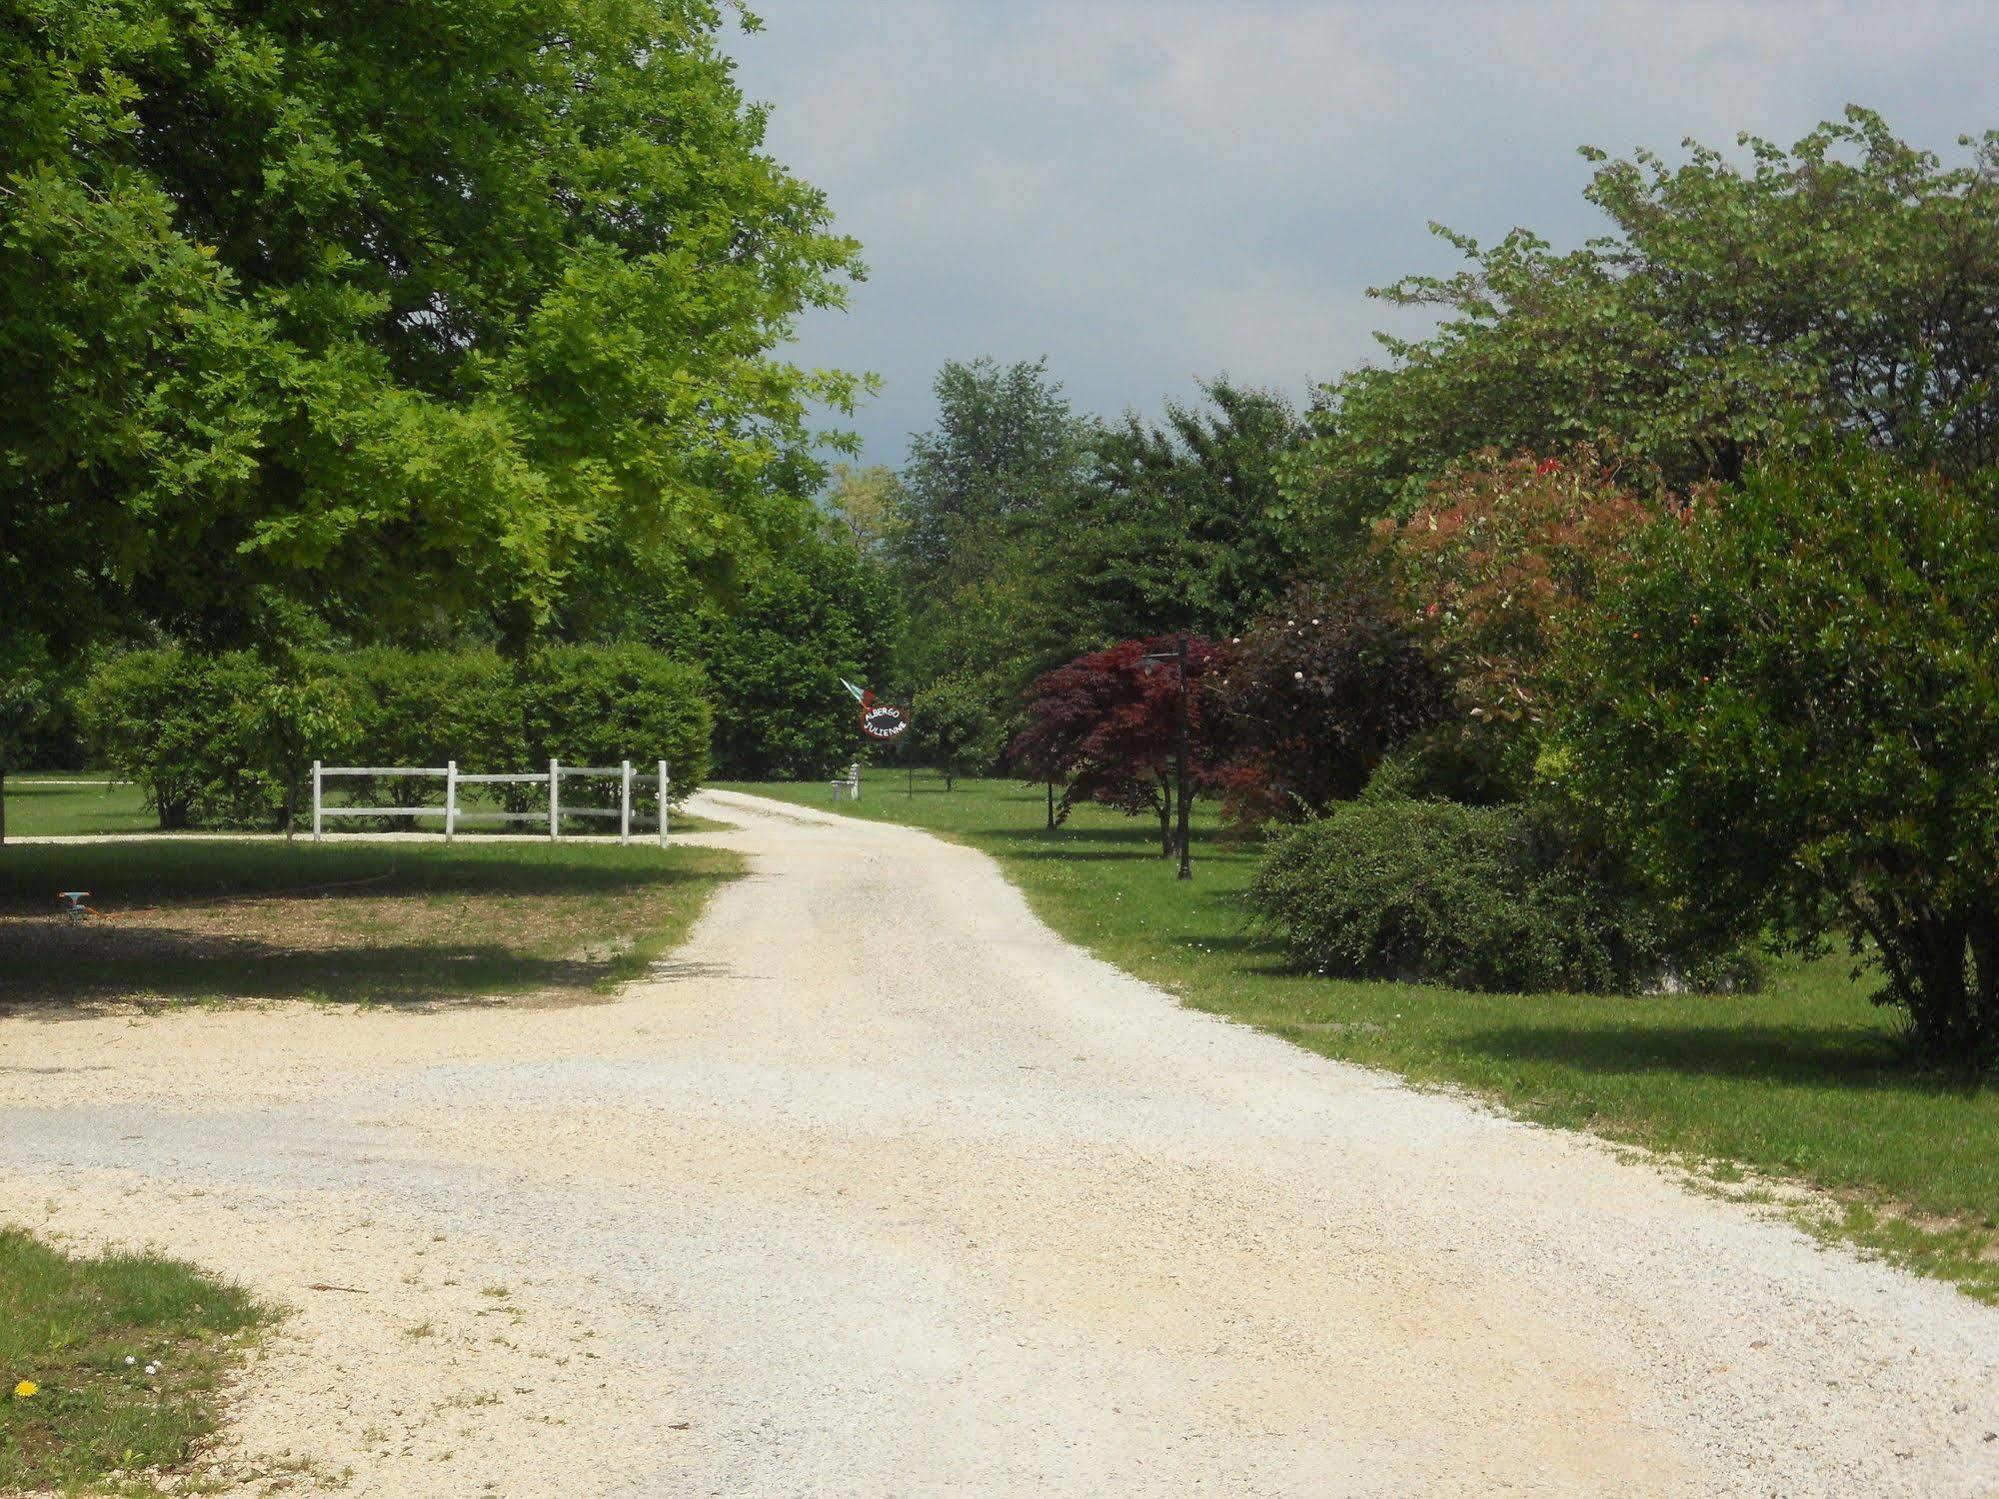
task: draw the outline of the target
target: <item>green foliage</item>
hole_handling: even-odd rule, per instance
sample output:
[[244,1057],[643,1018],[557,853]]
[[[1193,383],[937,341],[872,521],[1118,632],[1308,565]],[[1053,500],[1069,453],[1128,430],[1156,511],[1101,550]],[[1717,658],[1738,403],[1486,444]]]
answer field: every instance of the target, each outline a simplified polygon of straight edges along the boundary
[[1047,558],[1052,530],[1085,477],[1094,425],[1075,414],[1042,360],[1002,366],[985,359],[946,365],[935,383],[940,410],[935,428],[913,439],[905,481],[904,523],[890,554],[911,600],[910,673],[919,686],[944,676],[985,676],[1009,696],[1043,666],[1067,657],[1051,597],[1059,582]]
[[945,778],[947,791],[953,788],[958,778],[987,774],[998,762],[1009,737],[1005,693],[989,680],[975,677],[947,676],[931,683],[914,702],[907,753],[914,761],[936,768]]
[[[463,773],[515,774],[532,770],[524,740],[521,702],[513,665],[491,650],[411,650],[377,647],[343,653],[323,663],[345,686],[355,719],[348,743],[322,742],[312,757],[329,760],[338,755],[351,755],[359,764],[440,768],[455,759]],[[345,779],[341,784],[362,804],[409,806],[437,802],[437,786],[419,779],[399,777],[363,780]]]
[[1398,305],[1440,309],[1444,320],[1435,335],[1414,342],[1383,338],[1394,364],[1358,369],[1324,389],[1312,417],[1314,441],[1287,473],[1288,491],[1345,525],[1412,508],[1443,465],[1481,448],[1549,454],[1586,441],[1641,461],[1668,489],[1737,477],[1752,457],[1820,424],[1856,432],[1911,459],[1965,472],[1999,459],[1999,325],[1988,315],[1999,281],[1999,132],[1969,142],[1971,161],[1952,168],[1896,139],[1878,117],[1856,107],[1841,124],[1823,124],[1789,150],[1745,136],[1746,169],[1703,146],[1677,167],[1648,152],[1623,162],[1585,151],[1599,165],[1586,196],[1612,220],[1612,233],[1565,254],[1523,229],[1489,248],[1439,228],[1470,264],[1455,277],[1412,277],[1375,293]]
[[[203,654],[178,646],[118,653],[93,668],[79,693],[79,710],[102,762],[139,784],[163,828],[220,827],[292,828],[305,801],[311,762],[441,767],[454,758],[469,773],[532,772],[553,756],[572,764],[670,761],[677,795],[694,789],[706,775],[712,718],[700,669],[641,646],[551,648],[517,667],[488,652],[408,652],[382,648],[346,654],[296,652],[268,660],[249,652]],[[398,779],[345,785],[394,805],[437,800],[437,786]],[[597,786],[572,788],[575,797],[608,794]]]
[[1758,470],[1740,488],[1643,534],[1633,561],[1565,651],[1566,702],[1553,770],[1653,864],[1691,916],[1724,931],[1770,926],[1803,938],[1842,929],[1886,971],[1884,998],[1906,1009],[1916,1040],[1935,1056],[1982,1066],[1999,1060],[1999,628],[1999,507],[1993,494],[1852,451]]
[[1295,960],[1321,974],[1448,984],[1460,988],[1514,992],[1632,992],[1660,979],[1706,985],[1740,980],[1740,968],[1690,951],[1662,923],[1656,902],[1609,857],[1571,834],[1546,814],[1520,804],[1479,808],[1452,803],[1370,796],[1298,829],[1272,849],[1248,894],[1259,921],[1281,935]]
[[841,684],[843,678],[882,689],[892,678],[903,626],[903,609],[886,564],[841,541],[814,537],[752,571],[734,608],[649,617],[640,627],[661,647],[704,663],[715,708],[714,760],[720,775],[817,778],[853,761],[859,747],[855,704]]
[[1168,401],[1163,425],[1133,414],[1095,439],[1091,472],[1043,536],[1059,575],[1052,607],[1070,654],[1097,649],[1117,639],[1175,631],[1224,636],[1275,603],[1287,585],[1340,549],[1352,550],[1360,538],[1328,538],[1303,521],[1278,490],[1276,472],[1280,459],[1303,439],[1305,428],[1285,397],[1218,379],[1201,385],[1206,407]]
[[[526,662],[518,677],[528,764],[541,767],[552,757],[572,765],[611,766],[628,758],[641,768],[662,759],[668,760],[676,797],[696,789],[708,775],[713,716],[701,668],[639,644],[604,646],[558,646],[539,651]],[[602,784],[595,788],[600,795],[615,795]]]
[[857,247],[829,232],[826,202],[763,152],[764,114],[737,91],[711,0],[534,0],[514,5],[219,7],[190,0],[21,1],[12,7],[0,72],[0,361],[10,373],[0,435],[0,591],[19,621],[65,643],[134,612],[211,642],[252,634],[259,583],[367,631],[485,608],[518,640],[613,565],[682,592],[807,527],[803,500],[821,474],[804,421],[810,401],[846,406],[856,382],[802,371],[771,356],[801,309],[840,304]]
[[44,640],[35,634],[11,633],[0,635],[0,843],[6,836],[5,805],[6,776],[10,770],[20,770],[35,734],[55,716],[57,669]]
[[354,731],[347,692],[324,660],[292,656],[280,668],[246,651],[206,656],[173,646],[114,654],[91,671],[78,696],[79,715],[102,762],[139,784],[165,830],[197,826],[284,827],[299,806],[299,789],[320,746],[346,744]]
[[880,558],[901,547],[908,524],[909,496],[898,473],[883,464],[859,469],[842,463],[835,468],[834,482],[822,500],[826,534],[845,541],[866,556]]
[[934,430],[914,437],[904,478],[907,522],[897,548],[917,575],[948,585],[982,575],[989,561],[980,552],[1067,497],[1084,472],[1092,429],[1074,414],[1058,383],[1048,376],[1045,359],[1002,366],[989,359],[946,363],[934,384],[940,412]]

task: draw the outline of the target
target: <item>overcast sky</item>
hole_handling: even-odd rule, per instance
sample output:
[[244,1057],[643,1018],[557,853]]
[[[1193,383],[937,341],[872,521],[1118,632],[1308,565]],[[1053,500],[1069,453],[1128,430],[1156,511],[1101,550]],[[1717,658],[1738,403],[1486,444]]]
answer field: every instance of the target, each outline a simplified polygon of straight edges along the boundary
[[1434,219],[1487,241],[1522,223],[1565,246],[1602,225],[1579,195],[1589,173],[1575,147],[1676,149],[1687,135],[1725,146],[1743,129],[1788,143],[1853,101],[1878,109],[1903,136],[1958,159],[1957,136],[1999,127],[1999,3],[1515,3],[1443,0],[750,0],[766,29],[731,41],[747,93],[774,106],[769,145],[779,160],[828,193],[841,228],[861,239],[871,274],[845,313],[808,318],[795,354],[803,363],[877,372],[886,385],[856,420],[871,462],[901,463],[910,433],[932,421],[931,379],[945,358],[1043,356],[1082,409],[1150,411],[1217,371],[1295,393],[1373,355],[1371,332],[1395,316],[1363,291],[1407,272],[1449,270],[1452,254],[1424,228]]

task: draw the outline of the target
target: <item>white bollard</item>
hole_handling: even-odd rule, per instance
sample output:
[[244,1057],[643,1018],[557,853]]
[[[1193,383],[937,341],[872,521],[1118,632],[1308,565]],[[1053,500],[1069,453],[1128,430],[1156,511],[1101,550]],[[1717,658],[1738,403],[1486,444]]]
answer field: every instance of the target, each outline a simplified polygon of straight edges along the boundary
[[313,839],[315,843],[322,841],[322,762],[316,759],[312,766],[313,781],[312,786],[313,830]]
[[447,798],[445,812],[445,835],[448,843],[454,841],[457,812],[458,770],[456,760],[449,760],[447,764]]
[[659,819],[659,831],[660,847],[665,848],[668,844],[670,780],[667,761],[663,759],[658,762]]
[[625,759],[621,764],[621,785],[620,838],[621,844],[628,844],[630,840],[631,798],[633,770],[632,763]]
[[559,808],[559,761],[551,757],[548,770],[549,789],[548,837],[552,841],[556,840],[558,836]]

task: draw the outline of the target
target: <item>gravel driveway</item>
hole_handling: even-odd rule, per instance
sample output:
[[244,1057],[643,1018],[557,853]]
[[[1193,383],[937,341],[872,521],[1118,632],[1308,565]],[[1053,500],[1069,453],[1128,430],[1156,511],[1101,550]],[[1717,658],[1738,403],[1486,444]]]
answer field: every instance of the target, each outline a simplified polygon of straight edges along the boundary
[[723,889],[676,960],[610,1005],[347,1014],[286,1007],[0,1024],[0,1217],[79,1241],[151,1244],[215,1268],[297,1309],[242,1384],[222,1469],[235,1493],[334,1486],[367,1495],[843,1495],[1956,1494],[1999,1488],[1999,1316],[1942,1287],[1817,1247],[1788,1226],[1694,1193],[1581,1138],[1528,1127],[1187,1010],[1054,938],[984,857],[917,833],[711,792],[693,810],[741,825],[708,838],[749,852],[754,874]]

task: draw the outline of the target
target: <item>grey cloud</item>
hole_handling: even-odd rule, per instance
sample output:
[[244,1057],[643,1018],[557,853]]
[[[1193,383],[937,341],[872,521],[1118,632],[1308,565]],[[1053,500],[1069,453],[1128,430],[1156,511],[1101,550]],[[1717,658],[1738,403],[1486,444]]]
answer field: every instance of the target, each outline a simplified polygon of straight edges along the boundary
[[855,421],[871,461],[896,462],[930,415],[929,380],[946,357],[1046,355],[1081,406],[1105,413],[1150,408],[1217,370],[1295,391],[1375,354],[1370,329],[1412,330],[1363,291],[1406,272],[1449,268],[1449,251],[1424,232],[1433,218],[1488,239],[1524,223],[1562,243],[1597,230],[1576,145],[1672,150],[1687,135],[1724,145],[1743,129],[1788,142],[1853,100],[1882,110],[1904,135],[1946,153],[1957,135],[1999,125],[1989,60],[1999,53],[1999,9],[1985,5],[1816,3],[1327,3],[1286,0],[756,0],[767,29],[733,42],[746,91],[775,105],[770,141],[775,155],[828,193],[843,228],[863,240],[872,274],[846,313],[806,318],[795,355],[805,363],[880,372],[887,388]]

